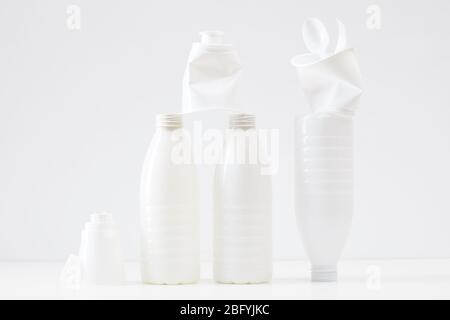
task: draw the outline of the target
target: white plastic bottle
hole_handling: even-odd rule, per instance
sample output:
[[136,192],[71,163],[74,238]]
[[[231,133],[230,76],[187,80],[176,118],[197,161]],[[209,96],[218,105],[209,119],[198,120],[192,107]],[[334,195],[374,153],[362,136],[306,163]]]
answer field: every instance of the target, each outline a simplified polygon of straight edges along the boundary
[[125,279],[124,266],[121,247],[120,233],[116,223],[110,213],[102,212],[92,214],[89,221],[85,225],[82,231],[80,251],[79,254],[82,269],[82,273],[83,284],[118,285],[122,285]]
[[350,230],[353,210],[353,120],[350,116],[322,113],[314,113],[298,119],[296,130],[297,138],[297,148],[296,157],[297,175],[296,179],[297,219],[298,225],[311,265],[311,281],[336,281],[338,273],[337,265]]
[[141,270],[142,278],[145,283],[164,284],[180,284],[195,283],[199,278],[200,267],[199,248],[199,200],[197,174],[194,164],[182,154],[190,147],[188,138],[182,128],[182,118],[180,114],[164,114],[157,116],[156,124],[157,128],[145,160],[141,185]]
[[358,107],[361,94],[361,74],[358,62],[353,49],[347,46],[347,37],[344,24],[338,20],[338,36],[335,50],[330,49],[328,31],[321,21],[313,17],[305,21],[302,31],[305,45],[310,52],[294,56],[291,61],[295,67],[300,81],[300,86],[313,113],[298,119],[296,125],[296,213],[298,226],[311,264],[311,281],[336,281],[338,277],[337,265],[344,248],[350,230],[353,211],[353,118]]
[[272,203],[271,182],[270,175],[261,175],[261,167],[254,157],[259,147],[255,127],[255,116],[247,114],[233,114],[230,118],[230,129],[227,134],[224,151],[224,164],[219,164],[216,169],[215,179],[214,202],[215,209],[214,220],[214,280],[221,283],[260,283],[270,281],[272,272],[271,223],[271,207]]

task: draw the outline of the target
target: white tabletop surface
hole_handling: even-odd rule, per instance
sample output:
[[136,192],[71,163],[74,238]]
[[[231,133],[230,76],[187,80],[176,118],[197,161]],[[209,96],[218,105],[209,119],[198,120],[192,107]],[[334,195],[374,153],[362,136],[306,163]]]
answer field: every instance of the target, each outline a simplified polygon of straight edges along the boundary
[[23,262],[0,262],[0,299],[226,299],[388,299],[450,299],[450,259],[436,259],[434,260],[404,260],[342,261],[339,266],[339,281],[335,283],[310,283],[309,278],[309,267],[306,261],[286,261],[274,263],[274,275],[272,283],[256,285],[226,285],[214,283],[211,279],[211,264],[205,262],[202,266],[202,279],[198,284],[173,286],[147,285],[142,284],[139,279],[139,268],[137,263],[127,263],[127,282],[124,286],[108,287],[104,286],[73,288],[63,288],[58,282],[63,263]]

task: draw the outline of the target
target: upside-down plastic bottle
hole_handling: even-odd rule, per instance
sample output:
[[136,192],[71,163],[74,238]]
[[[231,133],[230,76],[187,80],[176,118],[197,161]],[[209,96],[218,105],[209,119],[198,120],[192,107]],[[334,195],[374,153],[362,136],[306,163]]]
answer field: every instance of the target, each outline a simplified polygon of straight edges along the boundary
[[300,86],[312,111],[306,116],[297,118],[295,154],[296,158],[296,213],[298,226],[311,266],[311,280],[325,282],[338,280],[338,263],[350,231],[353,212],[354,187],[353,182],[353,127],[354,115],[359,105],[359,99],[362,92],[361,85],[361,75],[358,62],[353,49],[347,47],[345,26],[338,20],[338,36],[336,49],[331,52],[328,43],[328,32],[320,20],[313,18],[307,20],[303,27],[303,35],[306,47],[311,51],[294,57],[291,61],[295,67],[300,81]]

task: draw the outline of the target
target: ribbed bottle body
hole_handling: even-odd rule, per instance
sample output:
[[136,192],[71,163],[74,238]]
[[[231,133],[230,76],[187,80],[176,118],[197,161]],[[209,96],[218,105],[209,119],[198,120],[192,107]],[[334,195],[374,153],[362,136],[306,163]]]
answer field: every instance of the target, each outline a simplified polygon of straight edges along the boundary
[[297,221],[305,247],[311,263],[311,275],[313,281],[333,281],[337,279],[337,264],[345,244],[350,228],[353,209],[353,125],[351,117],[327,114],[312,114],[301,119],[297,125],[296,168],[296,183]]
[[187,146],[184,134],[176,119],[169,118],[159,119],[163,123],[157,129],[146,157],[143,170],[141,185],[141,270],[143,281],[147,283],[166,284],[176,284],[193,283],[198,281],[200,269],[199,242],[199,200],[197,174],[193,163],[185,163],[178,156],[178,151]]
[[[249,155],[251,143],[259,143],[253,138],[256,132],[245,118],[238,121],[231,121],[232,127],[240,138],[235,139],[236,135],[226,140],[224,152],[224,164],[217,165],[215,177],[214,204],[214,278],[217,282],[226,283],[258,283],[270,281],[272,272],[272,233],[271,229],[272,209],[272,199],[271,180],[270,176],[261,173],[261,166],[257,163],[252,163],[248,157],[243,163],[237,160],[239,152],[244,152]],[[243,146],[238,141],[243,138],[246,142],[244,148],[239,151],[238,145]],[[243,124],[243,129],[233,126],[233,122]]]

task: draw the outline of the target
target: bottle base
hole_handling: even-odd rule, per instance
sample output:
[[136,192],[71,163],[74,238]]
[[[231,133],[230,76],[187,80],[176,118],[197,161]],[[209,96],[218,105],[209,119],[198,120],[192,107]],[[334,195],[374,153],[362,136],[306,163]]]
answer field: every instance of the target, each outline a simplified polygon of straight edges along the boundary
[[143,280],[144,285],[145,284],[152,285],[169,285],[167,286],[174,285],[189,285],[198,283],[198,280],[194,280],[176,281],[166,281],[162,280],[158,281],[154,280]]
[[239,285],[254,284],[258,284],[269,283],[272,278],[272,271],[270,267],[264,269],[266,270],[261,270],[258,273],[257,267],[245,268],[241,268],[240,273],[232,270],[225,270],[221,267],[215,266],[213,274],[213,278],[216,283],[225,284],[234,284]]
[[241,285],[245,285],[262,284],[269,283],[270,281],[270,279],[257,280],[247,280],[249,281],[243,280],[221,280],[215,279],[215,282],[221,284]]

